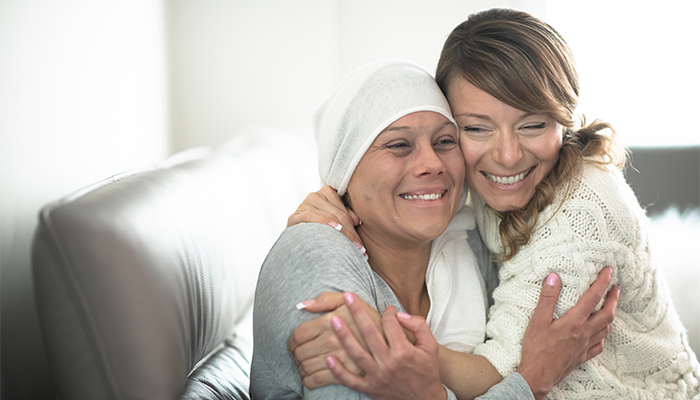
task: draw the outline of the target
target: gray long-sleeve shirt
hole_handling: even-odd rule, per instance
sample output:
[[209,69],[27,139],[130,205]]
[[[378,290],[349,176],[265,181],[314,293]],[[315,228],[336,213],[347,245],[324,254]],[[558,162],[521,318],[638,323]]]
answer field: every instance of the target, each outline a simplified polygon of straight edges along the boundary
[[[271,250],[262,267],[256,289],[254,309],[254,348],[251,373],[251,395],[253,399],[367,399],[366,396],[339,385],[334,385],[312,390],[304,387],[295,363],[287,349],[287,342],[293,330],[304,321],[315,318],[317,314],[296,310],[295,305],[300,301],[313,298],[323,291],[343,292],[352,291],[369,304],[381,311],[390,305],[396,306],[399,311],[405,311],[386,282],[373,271],[358,250],[342,234],[327,226],[319,224],[300,224],[285,230]],[[520,375],[512,374],[479,399],[486,400],[505,398],[522,399],[534,399],[528,385]],[[470,243],[476,256],[489,294],[497,284],[497,274],[475,230],[470,232]],[[448,398],[455,397],[448,389]]]

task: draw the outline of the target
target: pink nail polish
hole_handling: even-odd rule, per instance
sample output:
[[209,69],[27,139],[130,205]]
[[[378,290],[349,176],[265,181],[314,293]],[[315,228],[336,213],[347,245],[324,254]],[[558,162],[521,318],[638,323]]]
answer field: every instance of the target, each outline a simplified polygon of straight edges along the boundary
[[411,317],[411,315],[404,312],[398,312],[397,315],[397,317],[404,319],[410,319]]
[[330,368],[334,368],[336,365],[335,361],[332,356],[327,356],[329,357],[326,357],[327,364],[328,364]]
[[332,227],[338,231],[341,231],[342,227],[342,225],[337,223],[334,221],[330,221],[329,220],[328,225]]
[[348,305],[353,304],[354,300],[353,296],[350,292],[346,292],[345,294],[344,292],[344,297],[345,301]]
[[300,302],[295,305],[296,309],[301,310],[305,309],[307,307],[315,302],[315,299],[308,299],[310,300],[305,300],[301,302]]
[[546,284],[550,286],[554,286],[558,281],[558,275],[554,273],[550,273],[546,279]]
[[336,316],[334,316],[331,320],[331,322],[332,328],[336,331],[340,330],[341,328],[341,322],[340,317]]

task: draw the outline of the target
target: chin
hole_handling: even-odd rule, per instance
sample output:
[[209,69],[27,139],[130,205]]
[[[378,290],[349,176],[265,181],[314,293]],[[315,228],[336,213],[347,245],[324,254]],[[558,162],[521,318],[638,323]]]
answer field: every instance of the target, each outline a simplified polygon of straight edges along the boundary
[[493,204],[485,200],[488,206],[496,211],[500,212],[504,212],[517,211],[523,209],[527,204],[527,202],[506,202],[508,203],[500,202],[496,202],[496,204]]

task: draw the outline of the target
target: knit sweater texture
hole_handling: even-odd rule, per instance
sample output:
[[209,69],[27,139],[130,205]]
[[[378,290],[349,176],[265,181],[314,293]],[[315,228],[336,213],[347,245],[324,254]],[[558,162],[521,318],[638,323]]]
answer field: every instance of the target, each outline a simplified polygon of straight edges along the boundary
[[[549,272],[556,272],[561,279],[563,287],[553,315],[558,318],[574,306],[605,266],[613,266],[613,284],[620,285],[621,292],[614,322],[606,339],[603,353],[580,366],[550,392],[550,399],[700,399],[700,367],[696,356],[689,347],[685,330],[676,312],[663,277],[657,268],[648,239],[649,221],[620,171],[586,162],[580,176],[558,190],[554,201],[540,215],[530,242],[520,248],[515,256],[501,265],[499,271],[500,284],[493,294],[494,304],[490,309],[486,332],[489,339],[475,348],[474,353],[485,356],[503,376],[512,373],[519,364],[523,334],[538,300],[541,285]],[[483,239],[494,254],[503,254],[503,248],[498,231],[499,217],[476,196],[472,195],[471,201]]]

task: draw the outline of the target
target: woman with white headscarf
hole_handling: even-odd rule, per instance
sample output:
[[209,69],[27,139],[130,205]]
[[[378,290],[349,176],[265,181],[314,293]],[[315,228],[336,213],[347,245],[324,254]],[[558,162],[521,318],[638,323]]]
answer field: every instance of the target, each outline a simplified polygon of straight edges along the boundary
[[[298,301],[316,296],[320,291],[351,291],[378,310],[385,310],[386,317],[399,314],[398,322],[406,313],[423,316],[439,342],[457,351],[469,351],[484,340],[486,300],[476,258],[467,241],[467,231],[476,227],[470,208],[464,206],[464,165],[458,142],[458,133],[445,99],[431,75],[410,62],[399,60],[381,60],[362,67],[346,78],[315,115],[315,132],[319,150],[319,169],[322,183],[333,186],[364,222],[357,230],[366,247],[366,256],[330,226],[319,224],[302,224],[286,229],[270,252],[261,269],[254,304],[254,348],[251,377],[252,398],[361,398],[365,396],[338,385],[312,390],[305,388],[287,348],[287,339],[295,327],[314,316],[294,308]],[[421,388],[427,393],[447,394],[437,378],[435,387]],[[418,339],[431,334],[423,324],[414,333]],[[439,376],[438,364],[426,369],[426,374]]]

